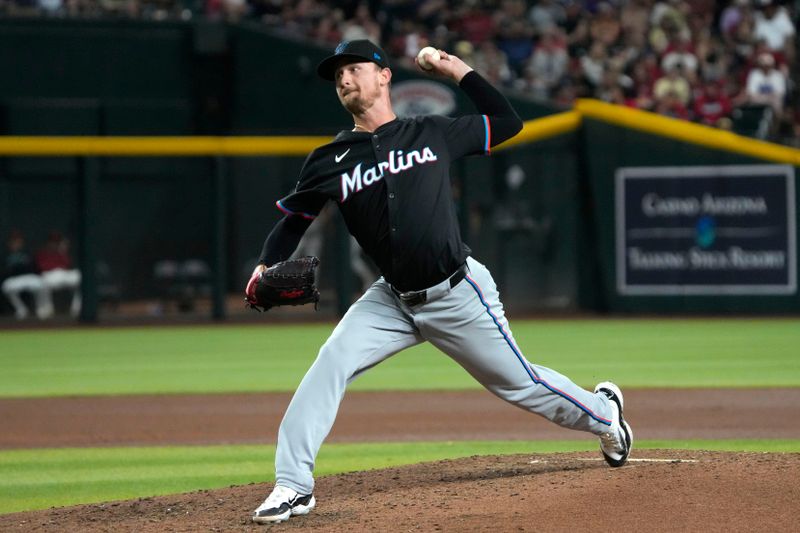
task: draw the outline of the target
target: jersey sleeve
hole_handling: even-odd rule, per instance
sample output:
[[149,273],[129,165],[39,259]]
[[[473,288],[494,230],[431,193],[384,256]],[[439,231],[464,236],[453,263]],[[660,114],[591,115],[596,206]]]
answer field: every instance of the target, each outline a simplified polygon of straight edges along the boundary
[[328,198],[324,193],[314,186],[315,179],[314,179],[311,162],[314,154],[312,154],[306,161],[300,173],[300,177],[296,186],[293,192],[276,202],[277,208],[287,216],[299,216],[309,220],[314,220],[324,206]]
[[455,118],[439,116],[430,117],[442,131],[452,160],[468,155],[483,154],[489,154],[491,147],[491,124],[487,115],[466,115]]
[[296,191],[281,199],[276,202],[277,208],[287,216],[300,216],[309,220],[314,220],[321,210],[327,200],[328,199],[315,191],[310,190],[308,191]]

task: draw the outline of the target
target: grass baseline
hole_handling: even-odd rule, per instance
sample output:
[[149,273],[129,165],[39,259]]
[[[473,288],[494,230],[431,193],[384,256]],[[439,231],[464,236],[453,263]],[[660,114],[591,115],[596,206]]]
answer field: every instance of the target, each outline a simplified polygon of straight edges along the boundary
[[[0,514],[62,506],[179,493],[273,480],[274,445],[85,448],[0,451]],[[597,442],[588,439],[563,441],[480,441],[332,444],[323,447],[318,458],[316,473],[318,477],[327,475],[478,455],[530,454],[597,450]],[[647,440],[636,443],[638,454],[647,449],[671,449],[746,452],[779,452],[800,453],[800,440],[702,440],[664,441]]]
[[[58,330],[0,331],[0,397],[36,397],[147,394],[218,393],[293,391],[335,325],[331,324],[126,328],[89,328]],[[558,370],[586,388],[610,378],[622,387],[800,387],[800,362],[796,347],[800,345],[800,319],[631,319],[510,321],[514,336],[528,361]],[[427,343],[396,355],[352,383],[351,390],[460,390],[481,388],[462,368]]]

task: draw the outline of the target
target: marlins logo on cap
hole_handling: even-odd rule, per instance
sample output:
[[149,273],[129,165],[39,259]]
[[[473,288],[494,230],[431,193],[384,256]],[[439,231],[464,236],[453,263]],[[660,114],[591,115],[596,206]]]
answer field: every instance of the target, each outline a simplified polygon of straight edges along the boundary
[[378,46],[368,40],[355,40],[340,42],[335,49],[334,54],[326,58],[318,65],[317,70],[318,75],[324,79],[334,81],[335,73],[337,68],[345,64],[356,62],[373,62],[377,64],[382,68],[389,68],[389,64],[386,58],[385,52]]

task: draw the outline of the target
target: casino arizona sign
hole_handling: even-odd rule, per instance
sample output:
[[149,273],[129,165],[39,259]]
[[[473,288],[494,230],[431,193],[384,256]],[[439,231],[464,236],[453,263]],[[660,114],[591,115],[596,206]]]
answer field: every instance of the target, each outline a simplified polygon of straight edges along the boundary
[[388,161],[380,162],[377,166],[373,166],[362,172],[362,162],[355,166],[351,173],[342,173],[341,178],[341,202],[345,202],[351,194],[356,193],[382,179],[385,171],[395,174],[405,171],[417,164],[438,161],[437,157],[428,146],[421,151],[417,150],[410,151],[404,155],[402,150],[390,150]]

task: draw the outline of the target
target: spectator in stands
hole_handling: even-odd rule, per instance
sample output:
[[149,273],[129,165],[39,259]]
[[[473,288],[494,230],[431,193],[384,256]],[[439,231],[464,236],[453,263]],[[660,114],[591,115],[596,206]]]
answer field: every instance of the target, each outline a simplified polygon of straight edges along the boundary
[[658,23],[652,26],[648,36],[648,42],[651,49],[660,55],[664,54],[670,44],[681,39],[691,39],[691,34],[688,29],[682,26],[684,20],[671,16],[663,16],[658,18]]
[[786,57],[782,51],[775,51],[770,48],[766,40],[761,40],[754,44],[753,54],[744,62],[743,68],[744,72],[743,79],[752,69],[757,68],[758,59],[764,54],[772,56],[775,68],[783,74],[785,79],[789,77],[789,69]]
[[757,66],[747,76],[744,101],[748,104],[770,106],[779,117],[783,108],[786,94],[786,82],[783,74],[775,66],[775,61],[772,55],[768,53],[763,53],[758,57]]
[[530,26],[523,20],[513,20],[499,30],[499,35],[498,46],[505,54],[507,58],[509,66],[517,76],[523,71],[526,62],[533,52],[533,32]]
[[376,43],[381,42],[381,30],[380,26],[374,19],[370,11],[369,4],[365,2],[360,2],[357,7],[353,18],[344,23],[343,32],[343,39],[348,41],[352,40],[367,39]]
[[460,58],[465,62],[471,65],[474,64],[475,56],[475,48],[470,41],[462,40],[456,42],[452,44],[452,48],[454,51],[456,56]]
[[650,20],[653,27],[667,27],[673,29],[675,37],[690,37],[690,31],[688,22],[688,18],[691,12],[691,8],[690,4],[681,0],[669,0],[665,2],[657,2],[653,7]]
[[540,35],[544,33],[555,29],[566,21],[566,12],[563,6],[559,3],[553,0],[539,0],[529,9],[528,17],[536,33]]
[[661,67],[664,72],[668,72],[679,65],[683,68],[683,72],[690,81],[694,79],[699,65],[698,60],[693,51],[691,40],[685,37],[679,37],[678,42],[670,43],[667,47],[661,61]]
[[498,34],[497,45],[505,54],[510,68],[515,76],[521,76],[526,62],[532,54],[534,30],[525,17],[526,2],[519,0],[503,0],[501,12],[497,14],[496,22]]
[[589,33],[590,37],[594,43],[601,43],[607,47],[614,45],[619,39],[621,34],[622,28],[617,12],[611,4],[606,2],[600,2],[597,7],[597,13],[591,20],[589,24]]
[[305,38],[309,38],[313,36],[314,30],[318,25],[318,21],[331,15],[331,9],[327,5],[317,0],[297,0],[292,3],[285,3],[284,12],[282,16],[283,20],[276,28],[281,31],[286,31],[291,34]]
[[4,279],[0,288],[14,308],[16,318],[20,320],[29,317],[29,311],[22,298],[22,293],[29,293],[33,296],[36,316],[41,319],[49,318],[53,313],[53,307],[49,292],[30,255],[25,249],[25,237],[19,230],[13,230],[9,235],[7,241],[7,251],[5,263]]
[[401,31],[397,32],[390,41],[388,48],[395,57],[398,64],[403,65],[407,68],[414,68],[414,60],[419,50],[430,44],[426,29],[422,25],[411,18],[407,18],[399,21]]
[[701,56],[700,77],[703,81],[710,82],[718,82],[727,76],[730,71],[730,58],[724,53],[724,49],[718,49],[714,46],[703,56]]
[[695,52],[698,53],[702,50],[698,50],[696,41],[704,36],[710,35],[714,26],[715,8],[715,0],[694,0],[687,3],[689,10],[687,20],[689,28],[690,36],[695,42]]
[[488,10],[482,8],[478,0],[468,0],[459,7],[453,15],[453,22],[452,26],[453,30],[459,33],[461,37],[471,43],[475,46],[479,46],[484,43],[493,39],[495,35],[495,22]]
[[620,68],[631,69],[637,60],[649,51],[646,32],[637,32],[632,29],[623,30],[620,43],[615,47],[616,51],[614,60]]
[[591,47],[588,54],[581,58],[580,64],[583,77],[586,82],[593,88],[599,85],[602,79],[603,73],[605,69],[605,65],[608,58],[606,46],[601,42],[594,42]]
[[494,85],[508,86],[511,82],[513,77],[507,58],[504,52],[498,48],[494,41],[488,40],[480,44],[474,56],[473,68]]
[[570,79],[565,79],[559,87],[557,87],[553,96],[553,103],[560,108],[568,108],[573,105],[577,96],[576,88],[574,84]]
[[584,8],[582,2],[574,1],[566,7],[566,20],[564,25],[564,29],[567,36],[568,51],[571,58],[575,58],[579,57],[586,53],[590,47],[591,43],[589,33],[589,23],[590,15]]
[[343,13],[341,9],[333,9],[328,16],[322,17],[318,22],[314,30],[313,38],[321,42],[335,44],[342,41],[342,27],[344,19]]
[[659,98],[657,98],[654,111],[659,114],[684,120],[689,120],[689,112],[680,94],[676,91],[670,90],[664,94]]
[[551,96],[552,92],[561,82],[566,75],[569,61],[566,49],[566,38],[562,31],[556,27],[544,30],[538,44],[525,69],[525,82],[520,88],[528,91],[540,98],[547,98]]
[[624,92],[619,82],[620,72],[613,68],[608,68],[604,72],[600,82],[595,89],[592,96],[597,99],[608,102],[623,105],[625,104]]
[[652,0],[631,0],[623,3],[619,16],[621,25],[622,32],[627,35],[634,35],[646,37],[649,27],[649,19],[652,6]]
[[712,81],[705,84],[701,93],[695,100],[694,105],[694,114],[697,121],[710,126],[719,126],[720,120],[729,116],[732,108],[732,104],[729,97],[725,94],[720,83],[716,81]]
[[723,35],[728,48],[737,60],[744,60],[752,55],[756,40],[754,34],[754,18],[751,12],[747,12],[739,21],[730,34]]
[[[796,91],[789,76],[795,66],[795,23],[791,17],[800,14],[800,0],[791,3],[777,0],[580,0],[466,0],[460,3],[443,0],[390,0],[383,2],[356,0],[332,3],[319,0],[203,0],[207,16],[233,18],[245,14],[291,36],[332,43],[347,39],[368,38],[383,43],[398,65],[412,66],[418,49],[428,45],[447,49],[460,41],[473,45],[476,69],[493,82],[561,103],[595,93],[610,101],[621,99],[607,72],[625,73],[632,78],[632,86],[620,85],[627,103],[651,110],[672,91],[686,108],[697,112],[687,82],[701,99],[706,99],[706,83],[723,82],[722,94],[737,94],[735,105],[750,101],[747,91],[742,89],[761,52],[769,51],[784,79],[784,99],[794,101]],[[11,0],[9,14],[57,13],[61,16],[122,16],[152,18],[176,17],[187,11],[186,5],[172,0]],[[677,64],[682,66],[681,80],[673,81],[670,73]],[[559,46],[554,49],[550,38],[559,35]],[[793,122],[785,124],[783,130],[794,131]],[[696,119],[706,122],[710,120],[701,112]],[[682,116],[680,110],[669,113]],[[701,100],[703,108],[711,105]]]
[[45,286],[50,292],[65,289],[72,291],[71,314],[76,317],[79,313],[81,306],[81,293],[80,289],[81,275],[80,271],[73,267],[69,252],[69,242],[59,231],[52,231],[45,244],[35,255],[35,261],[36,267],[40,273]]
[[631,70],[632,86],[631,92],[633,96],[631,103],[634,107],[645,110],[651,110],[655,103],[653,95],[654,78],[659,77],[654,73],[658,71],[657,60],[653,54],[648,54],[637,61]]
[[683,69],[681,64],[677,64],[667,71],[666,74],[655,82],[653,92],[657,107],[659,106],[659,102],[669,97],[670,102],[675,98],[684,106],[688,105],[691,95],[691,87],[689,82],[683,74]]
[[750,7],[750,0],[734,0],[731,4],[724,8],[719,18],[719,31],[723,37],[729,37],[734,33],[744,18],[753,16]]
[[783,52],[791,61],[794,57],[794,45],[795,27],[785,7],[776,5],[775,0],[758,0],[759,8],[755,15],[754,37],[758,40],[766,40],[770,50]]

